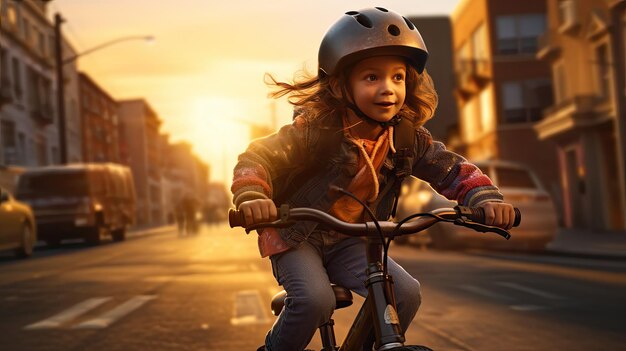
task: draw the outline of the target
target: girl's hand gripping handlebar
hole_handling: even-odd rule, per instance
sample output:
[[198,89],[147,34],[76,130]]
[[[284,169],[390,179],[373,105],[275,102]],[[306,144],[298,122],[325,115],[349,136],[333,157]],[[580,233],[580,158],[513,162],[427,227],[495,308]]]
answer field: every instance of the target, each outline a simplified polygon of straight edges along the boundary
[[[288,205],[282,205],[279,209],[279,219],[273,222],[261,223],[246,227],[247,233],[253,230],[268,227],[287,227],[292,225],[297,221],[307,220],[317,222],[344,234],[354,236],[364,236],[381,233],[388,237],[416,233],[427,228],[440,221],[449,222],[481,232],[494,232],[509,240],[510,234],[507,230],[497,227],[484,224],[485,216],[483,208],[473,208],[461,206],[457,206],[453,209],[449,208],[438,209],[431,212],[412,215],[397,223],[386,221],[379,221],[377,227],[374,222],[356,223],[349,223],[341,221],[322,211],[310,208],[296,208],[290,209]],[[241,212],[231,209],[229,213],[229,223],[231,227],[245,227],[245,220]],[[515,215],[514,228],[521,223],[521,212],[515,207]],[[410,223],[408,219],[418,218]]]

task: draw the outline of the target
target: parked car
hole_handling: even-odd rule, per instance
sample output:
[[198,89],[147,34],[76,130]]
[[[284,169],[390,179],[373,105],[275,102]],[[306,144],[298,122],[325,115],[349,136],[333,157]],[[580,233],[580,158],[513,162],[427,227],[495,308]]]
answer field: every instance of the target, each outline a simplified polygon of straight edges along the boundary
[[16,255],[23,258],[31,256],[33,252],[33,248],[37,240],[37,233],[35,223],[35,218],[31,209],[27,204],[17,201],[7,189],[0,187],[0,250],[15,250]]
[[101,164],[81,164],[59,165],[28,169],[19,177],[16,197],[30,205],[34,211],[39,235],[49,246],[58,246],[63,239],[81,238],[92,244],[98,244],[103,237],[109,235],[117,242],[125,239],[127,228],[135,223],[135,192],[132,174],[128,167],[111,163]]
[[[558,225],[555,207],[549,194],[543,187],[534,173],[523,165],[511,162],[499,161],[483,161],[474,163],[491,179],[504,195],[505,200],[521,210],[522,220],[520,226],[511,230],[512,238],[507,241],[496,235],[476,232],[463,227],[441,224],[436,224],[426,231],[433,247],[441,248],[482,247],[528,250],[542,250],[555,237]],[[432,189],[427,183],[417,179],[413,179],[403,185],[403,195],[399,202],[396,218],[401,219],[413,213],[428,211],[442,207],[453,207],[458,203],[447,199]],[[407,242],[400,240],[401,244]]]

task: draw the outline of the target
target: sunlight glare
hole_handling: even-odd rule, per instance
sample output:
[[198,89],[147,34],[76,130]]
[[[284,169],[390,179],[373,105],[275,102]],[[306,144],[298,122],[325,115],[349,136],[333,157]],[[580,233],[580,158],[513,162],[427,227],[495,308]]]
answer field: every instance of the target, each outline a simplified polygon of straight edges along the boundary
[[188,127],[194,132],[190,137],[196,153],[211,165],[211,179],[216,180],[230,182],[232,175],[232,170],[236,163],[237,156],[245,150],[250,140],[249,126],[239,122],[244,114],[245,109],[240,101],[231,98],[221,97],[209,97],[205,98],[198,98],[194,101]]

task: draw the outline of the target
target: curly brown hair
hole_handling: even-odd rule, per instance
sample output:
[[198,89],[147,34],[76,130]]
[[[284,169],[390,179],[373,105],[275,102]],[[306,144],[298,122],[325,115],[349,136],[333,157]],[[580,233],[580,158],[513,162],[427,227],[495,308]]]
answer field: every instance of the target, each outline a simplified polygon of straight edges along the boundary
[[[266,73],[265,78],[266,84],[277,88],[267,95],[272,98],[279,98],[287,95],[290,103],[306,117],[313,121],[329,115],[340,115],[346,113],[346,107],[340,96],[332,91],[332,80],[336,79],[340,87],[348,88],[347,81],[353,66],[345,68],[338,76],[327,76],[313,75],[304,69],[296,72],[292,83],[277,81],[271,74]],[[416,128],[420,127],[433,116],[438,102],[438,98],[432,79],[425,69],[420,75],[412,65],[407,64],[406,81],[407,92],[404,105],[398,114],[403,117],[407,117],[413,120]]]

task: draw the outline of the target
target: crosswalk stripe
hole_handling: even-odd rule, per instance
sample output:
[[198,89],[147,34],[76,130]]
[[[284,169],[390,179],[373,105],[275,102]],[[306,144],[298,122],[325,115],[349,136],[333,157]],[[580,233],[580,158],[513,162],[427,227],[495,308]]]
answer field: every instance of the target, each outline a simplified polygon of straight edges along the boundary
[[95,308],[101,305],[111,299],[111,297],[99,297],[97,298],[91,298],[73,306],[72,307],[49,318],[27,326],[23,328],[29,330],[40,329],[47,329],[56,328]]
[[84,322],[73,327],[73,329],[101,329],[107,327],[116,321],[142,306],[149,301],[157,297],[153,295],[138,295],[122,304],[98,317]]
[[270,321],[263,309],[263,303],[260,294],[258,290],[238,291],[235,297],[235,316],[231,320],[231,325],[241,325],[264,324],[270,323]]
[[562,297],[554,294],[543,291],[537,289],[524,286],[516,283],[508,282],[499,282],[496,284],[503,286],[513,289],[521,291],[538,296],[549,299],[558,300],[563,299]]

